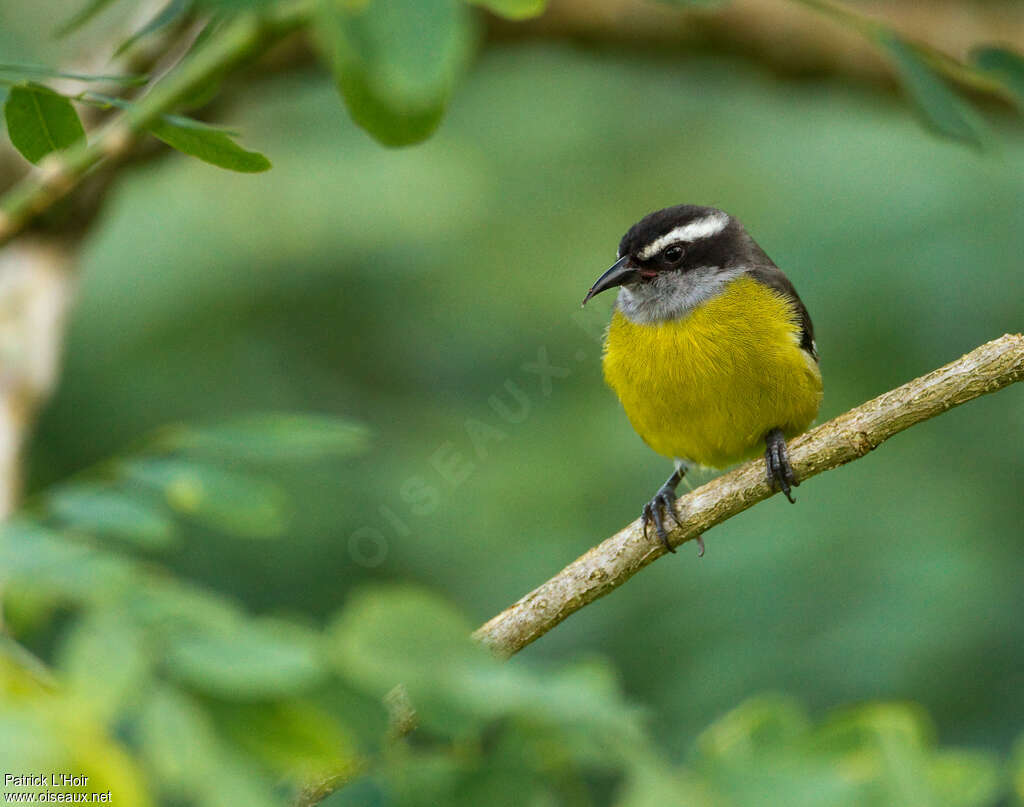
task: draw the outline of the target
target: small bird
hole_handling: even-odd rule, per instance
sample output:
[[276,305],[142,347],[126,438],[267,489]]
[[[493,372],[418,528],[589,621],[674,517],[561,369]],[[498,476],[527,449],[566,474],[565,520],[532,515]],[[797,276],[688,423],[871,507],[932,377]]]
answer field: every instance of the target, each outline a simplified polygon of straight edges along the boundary
[[[822,383],[811,318],[792,284],[734,217],[713,207],[680,205],[653,212],[631,227],[620,242],[617,261],[592,285],[582,304],[609,288],[620,287],[604,346],[603,367],[605,380],[616,393],[634,429],[653,450],[675,460],[676,470],[641,510],[645,536],[651,523],[666,548],[673,552],[665,525],[669,513],[678,522],[674,507],[677,487],[688,467],[697,465],[721,468],[764,452],[768,482],[793,502],[791,488],[799,485],[788,458],[786,440],[806,430],[818,413],[822,397]],[[698,554],[703,555],[703,541],[698,537]]]

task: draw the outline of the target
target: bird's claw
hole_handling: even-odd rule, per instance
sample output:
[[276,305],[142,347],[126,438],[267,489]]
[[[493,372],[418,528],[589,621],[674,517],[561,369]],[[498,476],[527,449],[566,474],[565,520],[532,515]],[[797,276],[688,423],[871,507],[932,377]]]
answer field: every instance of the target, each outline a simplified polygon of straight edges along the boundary
[[791,489],[800,486],[788,458],[788,453],[784,436],[779,428],[768,433],[766,440],[766,450],[765,454],[767,483],[772,490],[780,489],[791,503],[796,503],[791,493]]
[[[639,515],[643,520],[643,537],[647,539],[647,526],[653,521],[655,533],[667,550],[675,554],[676,550],[669,542],[669,531],[665,527],[666,519],[671,515],[677,526],[682,526],[683,522],[679,520],[679,516],[676,512],[676,493],[668,484],[659,489],[652,499],[643,506],[643,512]],[[703,543],[703,536],[697,536],[697,557],[702,557],[705,550]]]
[[676,549],[669,543],[668,532],[665,528],[665,522],[670,514],[677,527],[682,525],[674,508],[676,497],[674,490],[667,486],[663,486],[648,503],[644,505],[641,516],[643,521],[644,537],[648,537],[648,526],[653,522],[656,534],[668,552],[675,553]]

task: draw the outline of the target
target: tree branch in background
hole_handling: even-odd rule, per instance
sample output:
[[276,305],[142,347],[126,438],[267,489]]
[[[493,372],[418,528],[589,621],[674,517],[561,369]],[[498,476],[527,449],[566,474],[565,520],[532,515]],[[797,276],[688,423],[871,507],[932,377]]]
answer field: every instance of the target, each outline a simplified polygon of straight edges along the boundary
[[[789,442],[789,457],[797,476],[801,481],[861,457],[900,431],[938,415],[951,408],[1024,379],[1024,335],[1007,335],[981,346],[956,361],[894,389]],[[639,519],[574,561],[547,581],[478,629],[473,636],[503,657],[512,655],[588,604],[609,593],[666,552],[660,541],[646,539]],[[774,494],[767,484],[763,460],[754,460],[678,499],[675,512],[680,525],[669,534],[670,543],[676,547]]]
[[69,261],[68,252],[61,242],[30,237],[0,250],[0,522],[14,510],[20,490],[20,460],[22,446],[40,402],[45,399],[56,382],[64,328],[63,323],[71,294],[71,284],[67,266]]
[[[831,0],[731,0],[726,4],[708,6],[644,2],[640,0],[552,0],[544,16],[516,23],[492,18],[491,29],[496,38],[570,38],[596,42],[628,43],[647,48],[711,47],[752,57],[779,71],[790,73],[837,73],[874,82],[895,82],[893,69],[864,34],[882,24],[930,49],[964,59],[979,43],[1000,42],[1024,49],[1024,13],[1019,5],[1004,3],[973,3],[968,13],[958,0],[935,0],[925,5],[906,1],[841,4]],[[972,87],[977,76],[966,76],[951,64],[950,56],[943,56],[937,70]]]

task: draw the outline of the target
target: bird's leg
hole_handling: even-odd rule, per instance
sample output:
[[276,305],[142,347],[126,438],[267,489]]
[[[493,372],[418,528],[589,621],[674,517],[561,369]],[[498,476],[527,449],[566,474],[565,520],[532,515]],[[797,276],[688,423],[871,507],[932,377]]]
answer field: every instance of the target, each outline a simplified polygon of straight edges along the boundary
[[[642,515],[644,537],[647,538],[648,525],[653,522],[657,536],[669,552],[676,553],[675,549],[670,545],[664,523],[669,514],[679,527],[680,523],[674,509],[674,503],[676,499],[676,489],[685,472],[685,468],[681,464],[659,489],[651,500],[643,506]],[[698,536],[699,555],[703,555],[703,540]]]
[[767,481],[771,489],[780,488],[790,503],[796,503],[791,494],[791,487],[798,487],[799,483],[789,461],[785,438],[780,428],[775,428],[765,436],[766,448],[765,456],[766,464]]

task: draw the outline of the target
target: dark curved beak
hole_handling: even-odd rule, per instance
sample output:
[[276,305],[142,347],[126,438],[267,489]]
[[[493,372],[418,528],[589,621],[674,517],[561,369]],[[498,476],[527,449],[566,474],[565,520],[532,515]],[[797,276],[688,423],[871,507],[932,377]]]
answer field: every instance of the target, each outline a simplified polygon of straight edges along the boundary
[[590,289],[582,302],[583,307],[593,297],[610,288],[634,281],[640,277],[638,269],[630,263],[630,256],[626,255],[618,260],[605,272],[600,276]]

